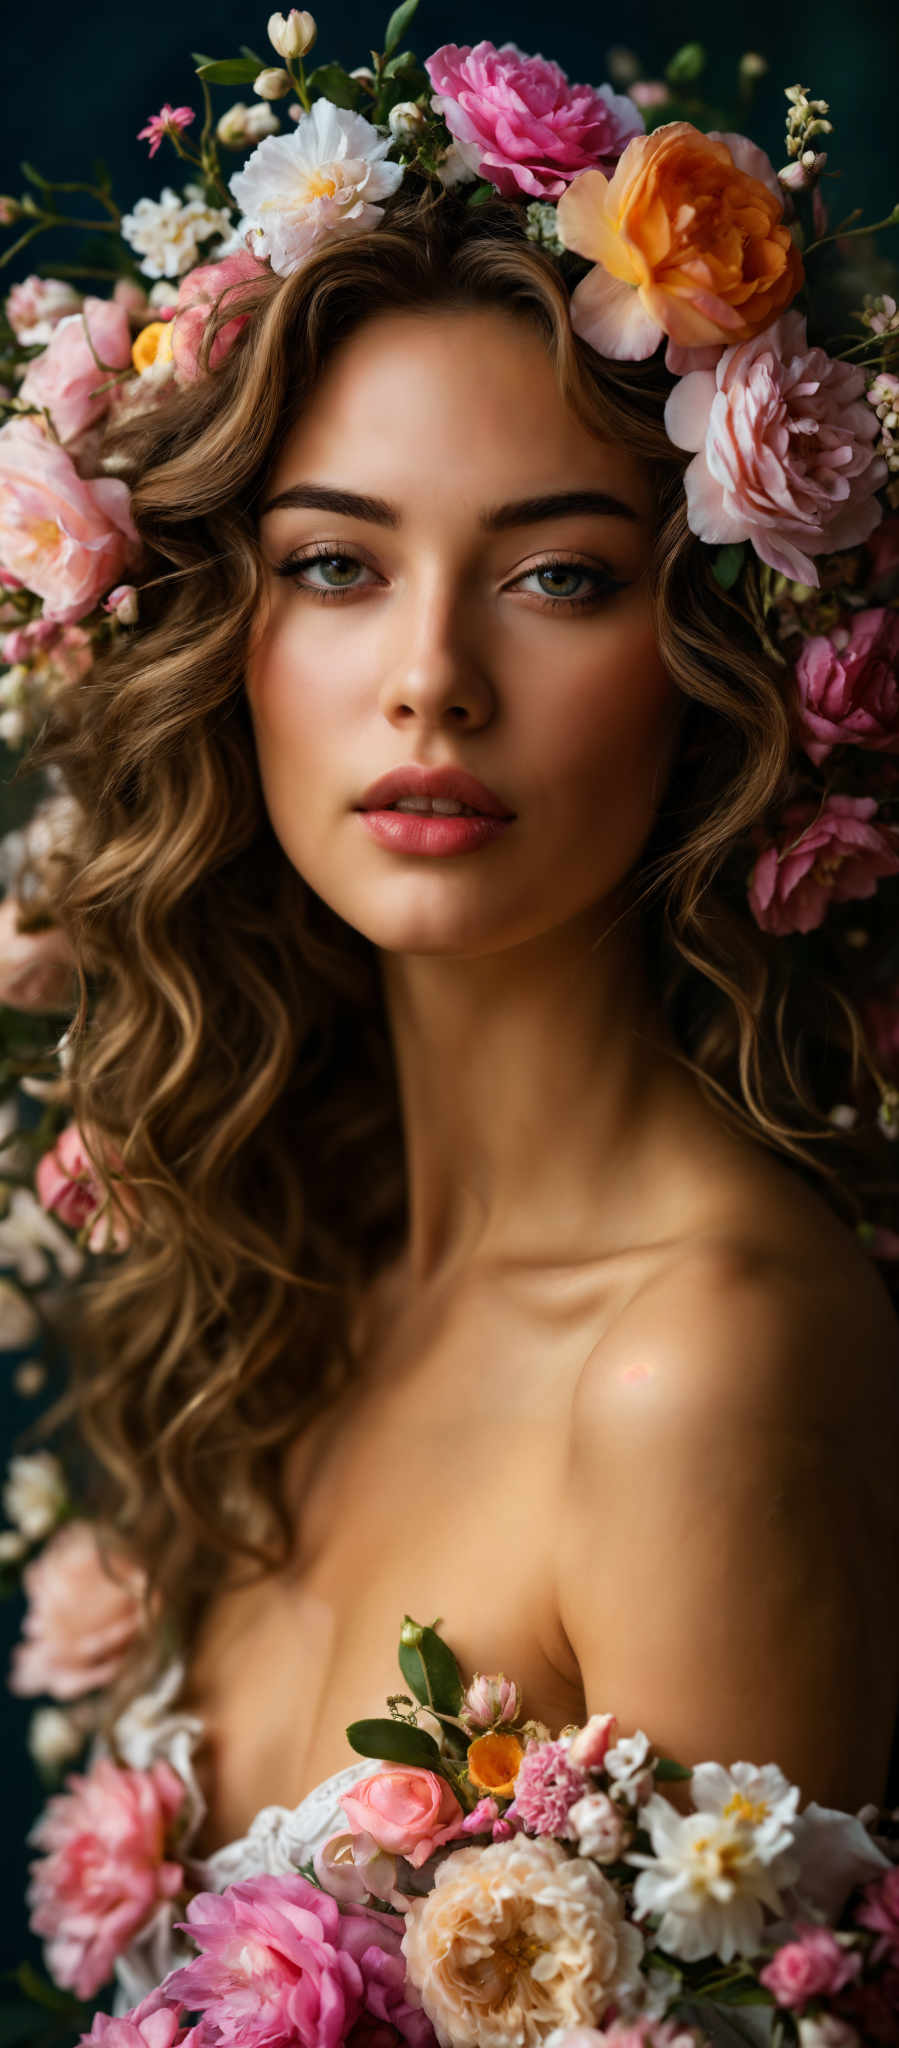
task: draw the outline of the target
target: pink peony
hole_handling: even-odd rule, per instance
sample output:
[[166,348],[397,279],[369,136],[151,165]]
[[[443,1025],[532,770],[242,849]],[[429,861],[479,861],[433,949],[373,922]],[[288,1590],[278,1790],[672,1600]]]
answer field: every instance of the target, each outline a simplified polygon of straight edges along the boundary
[[129,2048],[195,2048],[196,2040],[195,2030],[185,2031],[181,2025],[182,2006],[167,2004],[164,1987],[159,1987],[152,1992],[136,2007],[120,2018],[98,2013],[94,2017],[90,2033],[81,2035],[77,2048]]
[[342,1796],[341,1803],[351,1832],[366,1832],[385,1850],[404,1857],[418,1869],[438,1847],[460,1835],[464,1818],[463,1810],[447,1781],[432,1771],[420,1767],[386,1765]]
[[74,961],[69,942],[59,927],[54,925],[31,931],[19,928],[20,906],[11,894],[0,903],[0,1003],[27,1013],[37,1014],[67,1010],[73,1003]]
[[858,1925],[874,1930],[879,1936],[872,1949],[872,1960],[876,1965],[885,1959],[899,1969],[899,1866],[895,1866],[864,1887],[862,1902],[855,1910],[854,1919]]
[[641,115],[628,95],[618,94],[609,86],[571,85],[560,67],[539,55],[529,56],[509,41],[498,48],[484,39],[475,46],[442,45],[424,64],[434,90],[433,107],[442,114],[466,164],[509,198],[521,193],[545,201],[557,198],[573,178],[589,167],[611,173],[630,138],[645,131]]
[[780,836],[760,852],[749,883],[749,903],[756,921],[764,929],[778,935],[815,929],[823,921],[830,902],[873,896],[879,877],[899,871],[899,830],[872,822],[878,807],[874,799],[834,795],[817,805],[799,802],[788,806],[782,815]]
[[408,1996],[401,1950],[402,1922],[363,1907],[341,1911],[334,1900],[300,1875],[262,1876],[228,1886],[222,1894],[203,1893],[191,1900],[184,1929],[202,1951],[196,1959],[166,1978],[166,1995],[203,2014],[197,2026],[197,2048],[216,2048],[221,2041],[240,2042],[242,2048],[269,2048],[269,2044],[298,2044],[298,2048],[340,2048],[358,2021],[368,2015],[365,2039],[373,2022],[394,2027],[413,2048],[434,2048],[434,2035],[422,2008]]
[[165,1837],[184,1801],[185,1784],[165,1761],[141,1771],[119,1769],[107,1758],[100,1758],[86,1775],[72,1774],[66,1780],[67,1790],[51,1799],[28,1838],[49,1853],[32,1864],[28,1898],[33,1932],[49,1938],[45,1950],[48,1970],[60,1987],[73,1989],[80,1999],[89,1999],[110,1978],[115,1961],[160,1904],[178,1893],[184,1876],[180,1864],[165,1859]]
[[576,1831],[569,1818],[570,1808],[592,1790],[585,1772],[571,1762],[566,1743],[560,1740],[537,1743],[525,1751],[515,1782],[515,1809],[518,1820],[531,1832],[571,1840],[576,1839]]
[[694,370],[680,379],[665,403],[665,428],[677,447],[698,451],[684,474],[690,529],[706,542],[728,544],[749,540],[760,559],[790,579],[817,587],[819,579],[810,556],[845,550],[868,538],[883,516],[875,494],[887,478],[886,463],[872,451],[879,425],[864,401],[864,372],[808,346],[804,315],[790,310],[751,339],[724,350],[715,369]]
[[[38,1195],[44,1208],[73,1230],[79,1231],[96,1219],[88,1233],[87,1242],[90,1250],[97,1253],[110,1249],[122,1251],[128,1248],[137,1211],[133,1195],[126,1191],[120,1178],[115,1181],[115,1191],[107,1207],[104,1191],[87,1153],[81,1133],[76,1124],[69,1124],[59,1136],[54,1147],[41,1158],[36,1171],[35,1182]],[[118,1155],[110,1150],[109,1167],[121,1171],[122,1163]]]
[[82,302],[80,293],[66,281],[32,275],[12,287],[5,301],[6,315],[19,343],[28,346],[48,343],[59,321],[78,310]]
[[853,613],[849,625],[806,639],[795,668],[798,720],[802,743],[811,760],[820,766],[835,744],[854,744],[890,752],[899,752],[899,613],[891,609],[877,607]]
[[[271,265],[261,261],[244,248],[220,261],[199,265],[185,275],[179,284],[175,321],[171,336],[173,357],[177,374],[183,381],[191,381],[200,375],[200,351],[210,313],[221,295],[233,295],[251,281],[271,275]],[[210,353],[210,369],[219,368],[250,316],[242,314],[227,322],[217,334]]]
[[79,1519],[64,1523],[22,1573],[27,1604],[22,1640],[14,1651],[9,1686],[16,1695],[29,1696],[44,1694],[59,1700],[76,1699],[110,1683],[117,1676],[125,1656],[146,1624],[147,1576],[130,1556],[111,1545],[108,1568],[94,1524]]
[[[32,361],[21,386],[20,397],[29,403],[49,410],[56,434],[63,443],[70,443],[101,419],[108,409],[111,389],[110,376],[131,366],[131,334],[126,310],[113,301],[87,297],[80,312],[64,317],[55,328],[51,340],[41,356]],[[99,368],[87,336],[104,367]]]
[[53,442],[35,416],[9,420],[0,430],[0,561],[30,590],[44,599],[44,618],[68,624],[85,616],[132,563],[139,540],[129,510],[130,494],[123,480],[110,477],[81,479],[68,453]]
[[759,1971],[759,1979],[780,2006],[799,2010],[812,1997],[834,1996],[858,1975],[862,1967],[861,1951],[846,1951],[828,1928],[810,1924],[796,1927],[797,1939],[789,1941],[779,1948],[773,1960]]

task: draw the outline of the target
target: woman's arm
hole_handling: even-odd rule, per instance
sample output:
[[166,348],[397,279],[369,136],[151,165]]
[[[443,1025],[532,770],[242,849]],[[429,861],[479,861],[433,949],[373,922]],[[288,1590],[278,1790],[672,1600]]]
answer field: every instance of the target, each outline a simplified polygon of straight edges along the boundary
[[658,1749],[689,1765],[702,1761],[776,1763],[807,1799],[849,1810],[883,1798],[899,1689],[899,1364],[895,1320],[875,1280],[852,1286],[845,1275],[760,1271],[756,1262],[716,1250],[690,1256],[635,1304],[589,1358],[576,1391],[559,1534],[559,1615],[581,1670],[588,1711],[615,1711],[623,1735],[643,1727]]

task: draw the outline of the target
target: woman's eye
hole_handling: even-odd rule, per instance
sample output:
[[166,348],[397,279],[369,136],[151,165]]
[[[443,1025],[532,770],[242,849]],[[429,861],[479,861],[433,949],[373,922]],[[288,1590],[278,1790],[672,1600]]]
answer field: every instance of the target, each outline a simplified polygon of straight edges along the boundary
[[[556,608],[571,611],[602,603],[624,586],[607,571],[583,562],[551,559],[524,573],[510,589],[522,588],[530,581],[537,581],[542,587],[531,593],[539,598],[544,608]],[[293,555],[275,567],[275,574],[288,579],[320,600],[338,599],[366,587],[359,574],[368,567],[361,559],[343,551],[322,545],[301,556]]]

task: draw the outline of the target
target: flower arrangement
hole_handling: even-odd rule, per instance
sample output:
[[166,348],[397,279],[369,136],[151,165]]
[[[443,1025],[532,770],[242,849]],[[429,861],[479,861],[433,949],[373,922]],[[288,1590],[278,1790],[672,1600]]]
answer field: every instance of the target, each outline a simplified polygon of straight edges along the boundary
[[[398,1657],[406,1691],[389,1699],[389,1717],[350,1724],[347,1741],[377,1766],[341,1796],[346,1828],[327,1839],[306,1866],[271,1874],[260,1846],[258,1870],[213,1892],[193,1885],[185,1785],[166,1760],[136,1771],[101,1753],[52,1798],[30,1838],[42,1853],[32,1866],[32,1925],[47,1938],[46,1961],[57,1982],[85,1999],[102,1987],[134,1935],[161,1913],[197,1950],[125,2014],[96,2013],[82,2044],[266,2048],[338,2048],[371,2038],[412,2048],[603,2048],[701,2048],[715,2037],[715,2015],[752,2007],[766,2019],[771,2042],[821,2048],[895,2041],[899,2012],[899,1841],[895,1825],[869,1807],[856,1817],[808,1803],[774,1765],[702,1763],[691,1771],[657,1752],[643,1729],[625,1737],[610,1711],[558,1733],[523,1717],[520,1689],[502,1673],[464,1678],[439,1630],[404,1618]],[[662,1788],[689,1785],[691,1809],[676,1808]]]

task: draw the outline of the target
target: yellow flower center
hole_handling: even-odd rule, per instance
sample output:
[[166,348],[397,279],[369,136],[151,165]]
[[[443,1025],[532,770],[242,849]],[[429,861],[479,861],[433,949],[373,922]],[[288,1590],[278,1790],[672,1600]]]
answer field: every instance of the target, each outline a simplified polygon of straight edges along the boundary
[[811,872],[815,879],[826,887],[831,885],[839,871],[844,864],[847,856],[843,853],[834,852],[820,855],[813,865]]
[[752,1825],[759,1824],[768,1816],[769,1808],[766,1801],[751,1802],[742,1792],[736,1791],[723,1810],[724,1817],[735,1817]]
[[321,169],[308,174],[304,182],[303,196],[307,201],[319,197],[332,196],[337,188],[338,179]]
[[131,354],[134,367],[141,374],[151,368],[157,361],[164,362],[172,358],[172,321],[152,321],[140,331],[133,344]]
[[37,519],[27,523],[26,529],[30,537],[38,548],[46,548],[55,546],[58,542],[60,537],[60,529],[57,523],[50,519]]
[[696,1855],[705,1855],[710,1851],[714,1861],[714,1871],[707,1873],[729,1878],[739,1866],[743,1856],[743,1848],[740,1843],[732,1841],[715,1841],[710,1837],[700,1837],[693,1842],[693,1850]]

